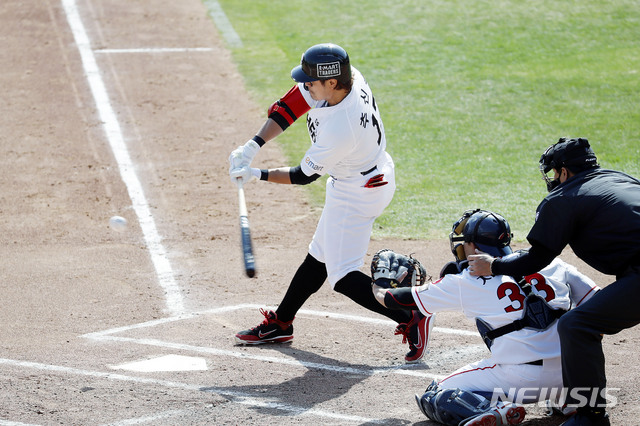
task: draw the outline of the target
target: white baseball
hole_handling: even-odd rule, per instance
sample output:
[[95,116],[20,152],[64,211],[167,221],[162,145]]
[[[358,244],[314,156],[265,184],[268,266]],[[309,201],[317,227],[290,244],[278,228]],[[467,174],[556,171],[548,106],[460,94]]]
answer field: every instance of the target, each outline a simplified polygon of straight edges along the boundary
[[118,216],[114,216],[109,219],[109,226],[114,230],[120,232],[124,231],[127,227],[127,221],[124,217]]

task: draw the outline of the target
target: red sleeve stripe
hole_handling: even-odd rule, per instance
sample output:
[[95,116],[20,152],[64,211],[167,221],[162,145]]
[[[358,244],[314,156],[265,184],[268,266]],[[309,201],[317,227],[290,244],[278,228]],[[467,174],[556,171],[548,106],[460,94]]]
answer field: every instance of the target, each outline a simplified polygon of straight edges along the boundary
[[[422,311],[427,313],[428,314],[433,316],[434,312],[429,311],[426,306],[422,303],[422,301],[418,295],[418,287],[420,286],[412,286],[411,289],[413,295],[417,305],[419,304],[418,308],[421,308]],[[440,280],[437,281],[430,284],[433,285],[439,282]]]
[[578,306],[583,302],[585,298],[595,290],[598,291],[597,287],[592,287],[591,290],[584,295],[582,299],[575,305]]
[[438,385],[440,385],[445,381],[450,378],[463,374],[472,372],[477,371],[481,371],[489,369],[492,369],[496,367],[496,364],[492,364],[494,365],[489,366],[460,371],[456,373],[452,374],[438,382]]
[[[413,300],[411,293],[403,293],[405,299],[410,299],[406,303],[402,300],[394,295],[390,290],[387,290],[384,297],[385,305],[389,308],[394,309],[401,308],[399,309],[413,308],[417,308],[417,306]],[[393,304],[396,306],[389,306]]]

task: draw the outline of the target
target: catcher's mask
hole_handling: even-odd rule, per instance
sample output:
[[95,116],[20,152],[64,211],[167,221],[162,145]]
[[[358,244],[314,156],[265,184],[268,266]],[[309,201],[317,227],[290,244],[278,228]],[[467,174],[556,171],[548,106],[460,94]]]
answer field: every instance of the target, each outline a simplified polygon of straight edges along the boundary
[[594,167],[598,167],[597,158],[594,152],[591,148],[587,139],[581,138],[560,138],[558,142],[546,149],[542,155],[539,162],[539,168],[549,192],[560,184],[559,179],[554,179],[547,174],[554,169],[560,171],[564,167],[575,173]]
[[337,79],[342,84],[349,85],[352,77],[349,57],[346,51],[341,47],[337,45],[329,43],[325,43],[312,46],[303,53],[301,60],[301,64],[291,70],[291,75],[292,79],[300,83],[304,83],[319,80]]
[[508,222],[499,214],[479,209],[466,211],[460,219],[453,224],[452,231],[449,235],[451,250],[457,260],[461,261],[466,259],[462,242],[472,242],[482,251],[496,257],[502,257],[511,253],[510,243],[512,236]]

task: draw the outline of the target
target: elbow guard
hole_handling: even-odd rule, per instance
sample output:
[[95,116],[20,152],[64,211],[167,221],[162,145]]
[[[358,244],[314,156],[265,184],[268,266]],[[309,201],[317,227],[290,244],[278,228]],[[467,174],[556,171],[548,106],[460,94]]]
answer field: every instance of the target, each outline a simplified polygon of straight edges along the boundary
[[384,301],[385,306],[390,309],[399,310],[414,310],[418,308],[413,297],[411,293],[411,287],[399,287],[392,289],[388,289],[385,294]]
[[288,127],[301,116],[310,110],[310,107],[301,93],[298,85],[296,85],[291,89],[280,99],[271,105],[268,111],[268,117],[272,119],[284,130]]
[[318,179],[321,176],[317,174],[310,175],[312,176],[307,176],[302,170],[300,165],[290,168],[289,174],[290,180],[292,184],[305,185],[310,183]]

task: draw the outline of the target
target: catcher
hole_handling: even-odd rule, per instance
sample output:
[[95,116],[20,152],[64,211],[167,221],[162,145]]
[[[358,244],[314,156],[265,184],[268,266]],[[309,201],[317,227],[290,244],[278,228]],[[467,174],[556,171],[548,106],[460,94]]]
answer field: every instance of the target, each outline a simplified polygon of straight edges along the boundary
[[445,265],[438,281],[429,284],[414,286],[404,265],[408,261],[405,256],[387,253],[389,270],[372,267],[374,295],[381,304],[392,309],[417,309],[429,317],[440,311],[460,311],[475,321],[479,332],[491,353],[490,357],[464,366],[440,381],[433,381],[422,396],[415,395],[421,411],[430,419],[448,425],[457,426],[516,425],[523,421],[526,412],[521,405],[562,397],[562,377],[557,320],[562,314],[592,297],[599,289],[592,280],[580,273],[572,266],[558,259],[539,272],[522,278],[502,275],[481,277],[471,276],[467,270],[467,257],[478,249],[495,257],[506,257],[512,255],[510,244],[512,234],[508,222],[500,215],[489,211],[475,210],[466,212],[454,225],[450,237],[451,250],[456,260]]

